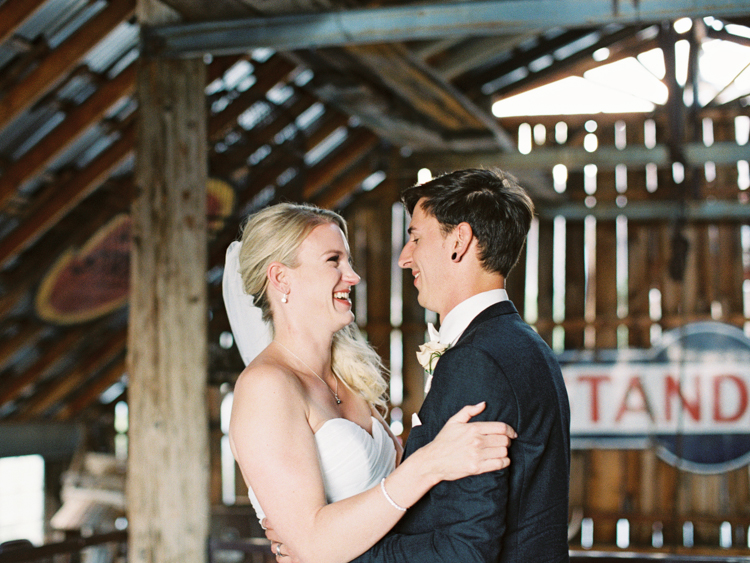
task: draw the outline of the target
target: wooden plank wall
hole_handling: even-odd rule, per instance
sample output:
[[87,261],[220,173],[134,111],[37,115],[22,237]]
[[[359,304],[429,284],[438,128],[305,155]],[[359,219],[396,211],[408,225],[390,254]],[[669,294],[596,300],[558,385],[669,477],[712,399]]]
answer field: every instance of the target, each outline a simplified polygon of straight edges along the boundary
[[[562,321],[553,320],[551,307],[553,280],[553,219],[539,219],[538,319],[534,326],[550,344],[553,330],[563,330],[565,350],[602,349],[626,345],[635,348],[650,348],[654,324],[665,331],[697,320],[716,320],[744,328],[747,322],[743,308],[743,282],[750,278],[741,242],[742,223],[734,219],[716,223],[687,222],[680,231],[688,244],[682,280],[670,272],[679,205],[675,203],[675,220],[645,221],[631,218],[627,222],[628,285],[626,298],[617,298],[617,220],[597,220],[595,228],[596,248],[588,259],[589,273],[586,268],[585,221],[579,218],[566,220],[565,241],[565,315]],[[580,450],[573,453],[571,473],[571,508],[593,521],[593,546],[615,547],[617,519],[628,518],[630,525],[630,549],[650,549],[655,531],[663,532],[664,549],[686,549],[683,545],[683,524],[693,522],[695,551],[709,552],[719,548],[721,522],[730,522],[733,527],[733,549],[747,554],[750,517],[750,492],[748,467],[718,475],[699,475],[678,470],[662,461],[652,450]],[[571,201],[584,202],[587,196],[595,196],[597,205],[614,203],[618,195],[630,201],[659,201],[694,197],[746,202],[747,194],[739,189],[737,166],[716,164],[716,178],[707,180],[704,169],[687,170],[685,182],[675,184],[671,168],[657,169],[658,187],[652,192],[648,191],[645,168],[627,169],[627,187],[618,189],[614,170],[599,166],[594,194],[586,192],[583,170],[569,170],[566,192]],[[713,121],[714,141],[735,141],[734,121],[715,115]],[[567,146],[581,147],[586,133],[582,118],[564,118],[568,125]],[[598,146],[614,146],[615,117],[603,117],[597,124]],[[625,123],[628,145],[644,143],[643,116],[634,116]],[[649,291],[656,289],[661,293],[662,318],[652,319],[649,307]],[[547,127],[546,145],[558,145],[553,137],[555,123],[563,119],[542,119],[527,122],[533,127],[539,122]],[[667,124],[655,122],[657,143],[665,143]],[[521,304],[523,294],[516,285],[513,300]],[[571,540],[571,547],[581,546],[580,531]],[[518,121],[505,124],[511,131],[522,123]],[[590,162],[597,161],[593,151]]]

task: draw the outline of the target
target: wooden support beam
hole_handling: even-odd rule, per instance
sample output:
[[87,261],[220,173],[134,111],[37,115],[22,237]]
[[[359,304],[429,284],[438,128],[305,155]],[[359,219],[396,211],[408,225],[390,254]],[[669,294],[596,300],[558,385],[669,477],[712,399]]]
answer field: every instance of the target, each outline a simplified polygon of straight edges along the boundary
[[135,85],[135,65],[130,65],[114,78],[101,84],[95,93],[82,104],[69,112],[64,121],[21,158],[6,168],[0,178],[0,208],[5,207],[9,200],[14,196],[21,185],[39,172],[55,158],[63,152],[93,124],[98,121],[116,102],[124,97],[132,95]]
[[[206,562],[210,513],[208,423],[206,402],[207,346],[207,225],[206,210],[207,158],[208,150],[205,99],[206,69],[202,58],[166,62],[141,58],[137,82],[139,106],[135,174],[138,196],[133,205],[129,322],[127,364],[129,376],[128,394],[130,414],[127,500],[130,562],[137,563],[176,561],[195,563]],[[144,24],[154,24],[170,17],[164,5],[154,0],[139,0],[139,20]]]
[[4,264],[11,258],[30,245],[46,232],[82,200],[102,184],[132,151],[135,135],[135,125],[130,123],[125,125],[120,138],[98,156],[81,172],[59,187],[45,205],[0,242],[0,264]]
[[477,111],[470,103],[436,76],[429,75],[427,67],[410,55],[404,46],[397,44],[380,44],[382,45],[350,46],[345,49],[355,56],[369,71],[373,72],[390,87],[393,92],[405,98],[415,110],[436,123],[446,130],[484,129],[485,125],[476,115]]
[[79,29],[58,48],[52,51],[20,82],[6,94],[0,107],[0,129],[2,129],[21,112],[29,108],[55,86],[61,82],[83,57],[118,25],[132,16],[135,8],[135,0],[111,0],[107,6]]
[[[660,167],[671,166],[669,158],[669,148],[663,144],[658,144],[652,148],[631,145],[621,150],[613,146],[601,146],[594,152],[587,151],[581,146],[562,146],[554,148],[540,147],[533,150],[528,154],[513,154],[496,152],[480,152],[459,154],[453,153],[421,153],[419,159],[414,159],[414,166],[424,166],[436,171],[448,171],[466,167],[497,166],[505,170],[515,170],[522,171],[544,169],[550,170],[557,164],[564,164],[569,170],[582,170],[585,165],[595,163],[599,169],[613,169],[619,164],[631,166],[644,166],[652,162]],[[710,161],[716,164],[732,164],[747,158],[748,147],[729,141],[722,141],[707,147],[702,143],[685,143],[684,150],[687,164],[693,166],[701,166]],[[529,118],[527,121],[534,123],[544,121]]]
[[29,17],[35,13],[38,9],[47,0],[6,0],[0,7],[0,44],[5,43],[13,34]]

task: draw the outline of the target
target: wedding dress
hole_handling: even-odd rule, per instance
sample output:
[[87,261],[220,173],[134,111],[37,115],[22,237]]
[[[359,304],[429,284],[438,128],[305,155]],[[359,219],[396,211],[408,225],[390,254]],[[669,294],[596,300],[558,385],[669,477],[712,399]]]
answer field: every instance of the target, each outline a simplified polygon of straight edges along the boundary
[[[334,418],[325,422],[315,434],[315,438],[327,502],[332,503],[368,490],[379,483],[381,479],[389,474],[395,467],[396,451],[392,440],[378,419],[372,418],[372,435],[357,424],[344,418]],[[260,521],[266,516],[254,492],[249,488],[248,495]]]

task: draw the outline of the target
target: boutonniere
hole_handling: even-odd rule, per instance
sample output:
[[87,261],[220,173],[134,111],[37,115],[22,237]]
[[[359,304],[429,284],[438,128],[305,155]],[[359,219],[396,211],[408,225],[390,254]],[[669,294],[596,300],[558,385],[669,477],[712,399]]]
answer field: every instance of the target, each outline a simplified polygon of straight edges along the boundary
[[436,341],[429,341],[424,344],[420,345],[419,349],[416,353],[419,362],[428,374],[432,375],[439,359],[442,355],[450,346],[449,344],[442,344]]

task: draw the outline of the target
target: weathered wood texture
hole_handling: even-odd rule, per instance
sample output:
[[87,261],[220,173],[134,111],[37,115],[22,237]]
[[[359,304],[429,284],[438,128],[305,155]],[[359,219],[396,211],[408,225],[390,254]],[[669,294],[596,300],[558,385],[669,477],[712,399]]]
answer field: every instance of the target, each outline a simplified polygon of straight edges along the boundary
[[[617,220],[582,221],[579,216],[565,221],[564,269],[552,271],[554,234],[549,222],[540,220],[539,247],[531,250],[539,256],[537,331],[552,344],[553,331],[564,331],[564,345],[555,339],[557,350],[598,350],[625,347],[649,349],[662,332],[696,321],[715,320],[746,329],[747,321],[743,285],[750,277],[747,242],[750,232],[745,220],[729,218],[719,222],[682,220],[682,202],[709,196],[727,202],[748,201],[747,193],[738,186],[738,167],[732,163],[716,165],[715,175],[700,167],[685,171],[684,182],[669,168],[614,169],[602,164],[595,170],[568,170],[565,197],[595,211],[597,205],[619,203],[623,216]],[[630,548],[649,549],[660,531],[666,549],[684,549],[683,524],[693,523],[695,551],[718,550],[721,522],[732,523],[734,550],[746,549],[750,512],[749,475],[747,467],[719,475],[700,475],[678,470],[658,458],[654,450],[581,450],[573,452],[571,479],[571,509],[593,520],[593,544],[613,547],[616,539],[616,521],[624,517],[630,521]],[[666,124],[658,120],[644,129],[641,115],[616,123],[614,118],[603,115],[595,130],[600,147],[615,145],[615,127],[624,130],[627,145],[647,143],[645,130],[654,125],[656,142],[664,142]],[[558,121],[568,122],[567,146],[582,146],[586,131],[580,118],[546,118],[509,120],[504,125],[513,132],[525,120],[533,127],[542,123],[550,133]],[[656,222],[629,215],[628,202],[647,201],[673,203],[673,219]],[[553,318],[554,289],[550,279],[564,275],[564,318]],[[734,122],[714,116],[714,141],[735,141]],[[571,546],[581,545],[579,533],[571,539]],[[597,152],[592,151],[590,162],[597,165]],[[625,251],[625,263],[618,262],[618,253]],[[549,135],[543,144],[554,143]]]
[[141,61],[137,80],[140,105],[136,181],[138,195],[132,210],[131,292],[128,349],[130,428],[128,480],[129,561],[138,562],[205,562],[209,519],[209,458],[206,383],[207,357],[207,295],[205,273],[207,269],[206,198],[207,166],[206,119],[204,94],[205,66],[202,60]]

